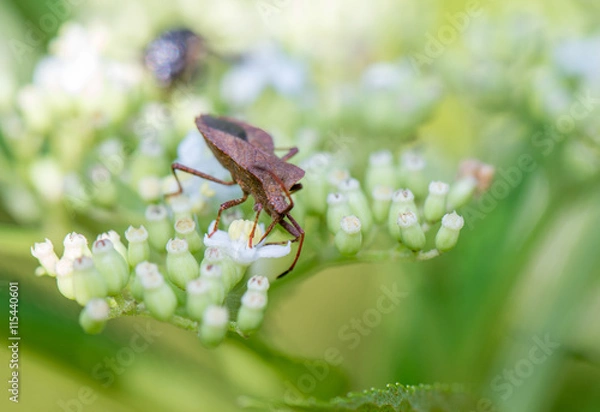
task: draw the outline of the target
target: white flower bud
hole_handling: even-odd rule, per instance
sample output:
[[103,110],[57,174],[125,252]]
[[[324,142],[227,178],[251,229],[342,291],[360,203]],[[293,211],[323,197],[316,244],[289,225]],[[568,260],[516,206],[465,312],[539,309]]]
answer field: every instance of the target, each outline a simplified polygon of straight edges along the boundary
[[142,301],[144,294],[144,289],[142,283],[142,279],[152,273],[159,273],[158,267],[156,264],[145,261],[136,265],[135,270],[135,274],[131,282],[130,287],[131,292],[134,298],[138,301]]
[[415,197],[421,199],[426,195],[428,183],[424,175],[424,169],[426,165],[425,159],[421,156],[413,152],[409,152],[402,155],[401,162],[401,184],[410,189],[414,193]]
[[211,294],[211,283],[205,279],[199,278],[193,280],[188,283],[186,288],[187,298],[186,308],[189,315],[193,320],[201,321],[205,311],[210,305],[215,303]]
[[52,276],[56,276],[56,265],[58,261],[58,257],[54,251],[54,248],[52,243],[49,239],[45,239],[45,241],[40,243],[35,243],[31,250],[31,254],[37,259],[48,275]]
[[193,205],[191,201],[186,195],[180,195],[170,199],[170,206],[173,213],[174,218],[177,222],[177,220],[186,218],[193,219],[192,213]]
[[388,232],[394,237],[398,239],[400,238],[400,229],[397,223],[398,217],[401,213],[412,211],[416,216],[417,210],[415,203],[413,193],[408,189],[401,189],[396,191],[392,195],[392,202],[388,217]]
[[148,260],[150,254],[150,250],[148,240],[148,233],[143,225],[138,228],[131,226],[126,230],[125,235],[128,242],[127,259],[130,267],[134,267],[139,263]]
[[208,283],[210,291],[210,295],[214,304],[221,304],[224,302],[226,289],[223,281],[222,272],[222,267],[218,264],[208,264],[201,267],[200,273],[201,279]]
[[467,204],[472,198],[477,186],[477,180],[472,176],[466,176],[460,179],[453,184],[448,194],[447,201],[446,210],[453,210],[461,207]]
[[166,264],[168,277],[170,281],[181,289],[185,289],[188,282],[196,278],[200,275],[199,264],[190,252],[186,240],[180,239],[172,239],[167,242],[166,248],[167,252]]
[[372,191],[372,208],[374,220],[379,223],[382,223],[386,221],[388,217],[393,193],[392,187],[377,185]]
[[82,256],[86,256],[90,257],[92,254],[88,247],[88,243],[86,238],[82,235],[75,232],[67,234],[63,242],[64,246],[63,258],[74,260]]
[[270,286],[268,278],[261,276],[256,275],[250,278],[247,283],[247,288],[249,291],[253,291],[262,293],[266,294]]
[[127,263],[119,253],[114,249],[112,242],[108,239],[102,239],[96,241],[93,246],[93,257],[95,266],[103,277],[106,283],[109,295],[116,295],[126,286],[129,280],[129,268]]
[[430,183],[429,188],[429,194],[426,199],[424,205],[424,210],[423,210],[425,219],[429,222],[435,222],[442,218],[446,210],[446,200],[449,190],[449,185],[445,183],[436,181]]
[[400,236],[399,240],[408,248],[414,250],[420,250],[425,246],[426,238],[424,233],[418,221],[417,216],[410,210],[404,213],[401,213],[398,217],[397,223],[400,228]]
[[266,295],[255,291],[247,291],[243,296],[241,300],[241,305],[237,317],[237,325],[240,330],[245,333],[249,333],[258,329],[262,323],[267,303],[267,299]]
[[104,299],[98,298],[94,298],[88,302],[80,313],[79,322],[86,333],[93,334],[101,333],[109,317],[109,305]]
[[168,218],[168,215],[166,207],[162,205],[149,205],[146,210],[145,215],[146,221],[146,225],[149,235],[149,241],[152,247],[157,250],[164,250],[169,239],[173,237],[173,228]]
[[440,252],[444,252],[453,248],[457,243],[460,231],[464,225],[464,219],[455,212],[445,215],[442,219],[442,223],[440,229],[439,229],[435,239],[436,247]]
[[365,186],[369,193],[373,193],[374,189],[378,186],[385,186],[391,188],[396,187],[396,173],[393,161],[393,156],[391,152],[387,150],[372,153],[369,158],[369,164],[366,171]]
[[101,240],[106,239],[110,240],[115,250],[127,261],[127,249],[123,243],[122,243],[120,235],[114,230],[109,231],[101,234],[97,236],[96,240]]
[[327,196],[327,202],[328,206],[327,211],[327,223],[329,231],[334,234],[338,232],[340,228],[340,223],[341,219],[345,216],[351,215],[352,211],[348,202],[348,199],[346,195],[339,193],[332,193]]
[[356,179],[350,178],[338,184],[339,190],[347,196],[349,205],[354,215],[355,215],[360,219],[361,225],[361,229],[363,233],[368,233],[372,227],[373,219],[368,200],[366,196],[361,189],[359,181]]
[[140,276],[140,281],[143,288],[143,296],[144,304],[152,315],[156,318],[163,321],[167,321],[174,315],[177,305],[177,298],[174,292],[171,288],[165,281],[162,275],[157,271],[151,271]]
[[199,333],[199,337],[203,344],[210,347],[213,347],[219,344],[225,336],[228,328],[229,316],[226,308],[217,306],[211,305],[205,311],[202,317],[203,321],[200,327]]
[[57,286],[61,294],[70,300],[74,300],[75,298],[73,279],[73,261],[69,259],[63,258],[56,263],[56,274]]
[[76,301],[81,305],[84,306],[93,298],[103,298],[107,296],[108,292],[105,280],[97,270],[94,265],[93,260],[89,257],[83,256],[76,259],[73,264],[73,277],[74,293]]
[[178,238],[186,240],[189,249],[191,253],[195,253],[201,250],[203,246],[202,240],[199,234],[196,229],[196,224],[192,219],[188,218],[184,218],[176,221],[174,226],[176,235]]
[[361,222],[359,218],[353,215],[342,217],[340,224],[340,229],[335,236],[335,245],[341,254],[351,256],[359,252],[362,245]]

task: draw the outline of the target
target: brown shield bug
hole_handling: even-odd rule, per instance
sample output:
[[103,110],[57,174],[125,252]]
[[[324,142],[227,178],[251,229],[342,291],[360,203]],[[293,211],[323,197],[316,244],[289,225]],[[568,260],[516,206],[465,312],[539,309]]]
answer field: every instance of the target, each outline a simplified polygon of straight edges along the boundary
[[280,158],[276,156],[272,137],[265,131],[240,121],[225,117],[216,117],[208,115],[201,115],[196,120],[196,124],[207,144],[217,159],[231,174],[233,181],[224,181],[176,162],[171,167],[178,184],[178,191],[168,196],[183,192],[175,170],[180,170],[223,185],[239,185],[243,192],[243,197],[225,202],[220,206],[213,231],[208,235],[210,236],[216,231],[223,211],[246,201],[250,194],[255,200],[254,210],[256,214],[253,227],[249,237],[248,247],[252,247],[252,241],[261,211],[267,212],[272,220],[259,242],[263,240],[278,224],[294,237],[293,242],[299,241],[296,255],[290,267],[277,277],[282,277],[293,269],[297,262],[302,248],[305,232],[290,214],[294,204],[290,194],[301,189],[302,185],[297,182],[306,174],[301,168],[286,162],[299,151],[296,147],[290,148],[287,154]]

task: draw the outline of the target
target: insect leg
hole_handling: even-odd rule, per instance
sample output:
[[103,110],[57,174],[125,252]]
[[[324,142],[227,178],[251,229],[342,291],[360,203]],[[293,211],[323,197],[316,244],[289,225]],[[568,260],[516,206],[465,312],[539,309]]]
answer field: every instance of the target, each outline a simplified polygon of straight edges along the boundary
[[248,247],[250,248],[252,247],[252,243],[258,223],[260,214],[262,212],[263,208],[262,204],[256,202],[255,206],[256,214],[254,222],[248,241]]
[[221,217],[222,212],[237,205],[244,203],[247,199],[248,197],[248,193],[244,192],[242,198],[230,200],[223,203],[220,206],[215,223],[213,229],[209,235],[208,236],[210,237],[217,231],[218,227]]
[[297,147],[293,147],[289,148],[275,148],[275,150],[289,150],[287,154],[286,154],[280,158],[281,160],[286,161],[288,160],[298,153],[298,151],[299,151]]
[[169,197],[177,195],[182,193],[183,189],[177,175],[176,170],[180,170],[182,171],[205,179],[217,183],[230,186],[236,184],[235,180],[231,182],[224,181],[209,175],[197,170],[181,164],[174,161],[171,166],[172,172],[176,180],[178,186],[178,190],[172,193],[166,194],[165,197]]
[[[283,219],[283,215],[281,215],[276,218],[274,218],[259,241],[258,243],[262,242],[270,233],[279,222]],[[268,243],[271,244],[283,244],[287,242],[277,242],[275,243]]]
[[304,240],[305,234],[304,230],[302,228],[293,217],[286,213],[286,217],[287,217],[291,223],[291,225],[283,219],[279,221],[280,225],[293,236],[296,238],[291,242],[295,242],[299,240],[298,248],[294,259],[292,263],[288,269],[276,278],[280,278],[284,276],[290,272],[295,266],[299,258],[302,248]]

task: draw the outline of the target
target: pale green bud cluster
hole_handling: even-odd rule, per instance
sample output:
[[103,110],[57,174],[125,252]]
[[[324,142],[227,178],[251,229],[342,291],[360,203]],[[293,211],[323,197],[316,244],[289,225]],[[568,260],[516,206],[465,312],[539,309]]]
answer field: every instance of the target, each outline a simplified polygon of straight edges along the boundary
[[[450,244],[446,228],[443,232],[442,250],[438,248],[432,236],[427,236],[430,230],[437,230],[443,218],[448,212],[465,205],[472,199],[474,195],[487,187],[493,176],[493,167],[475,160],[465,161],[460,166],[457,180],[450,184],[440,181],[430,181],[427,174],[425,158],[414,152],[403,153],[397,166],[391,152],[385,150],[374,153],[370,156],[365,176],[366,193],[362,190],[360,182],[349,174],[348,170],[325,155],[314,156],[305,162],[316,175],[318,170],[320,188],[327,186],[324,181],[328,182],[329,192],[326,199],[325,221],[328,230],[333,236],[333,243],[340,254],[348,256],[359,254],[365,243],[375,238],[380,227],[384,226],[391,238],[399,242],[405,248],[419,256],[429,247],[437,249],[434,253],[426,254],[433,257],[442,252],[448,250]],[[315,213],[319,208],[313,200],[299,194],[299,203],[307,207]],[[361,237],[352,231],[360,226]],[[322,158],[328,160],[321,163],[316,161]]]

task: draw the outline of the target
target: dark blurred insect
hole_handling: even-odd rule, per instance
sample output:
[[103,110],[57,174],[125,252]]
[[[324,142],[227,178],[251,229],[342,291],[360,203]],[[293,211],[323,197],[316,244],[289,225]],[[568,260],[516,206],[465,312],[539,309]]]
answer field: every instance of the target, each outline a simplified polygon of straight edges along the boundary
[[272,230],[278,224],[294,237],[293,242],[300,241],[295,258],[291,265],[279,278],[290,272],[297,262],[302,248],[305,232],[290,214],[294,204],[290,194],[301,189],[302,185],[297,182],[306,174],[301,168],[286,162],[299,151],[296,147],[290,148],[287,154],[280,158],[276,156],[272,137],[263,130],[230,118],[202,115],[196,119],[196,124],[207,144],[219,162],[232,174],[233,182],[224,181],[176,162],[172,164],[172,170],[177,180],[179,190],[171,195],[182,193],[182,188],[175,171],[180,170],[223,185],[239,185],[244,193],[241,198],[228,201],[221,204],[211,236],[217,229],[220,218],[223,211],[246,201],[251,194],[255,201],[254,210],[256,214],[253,227],[249,237],[248,246],[252,248],[252,241],[260,214],[264,209],[273,220],[258,243],[265,239]]
[[166,31],[148,45],[145,52],[144,60],[147,67],[162,86],[167,87],[171,86],[175,81],[189,82],[195,76],[206,57],[208,52],[204,39],[188,29],[183,28]]

